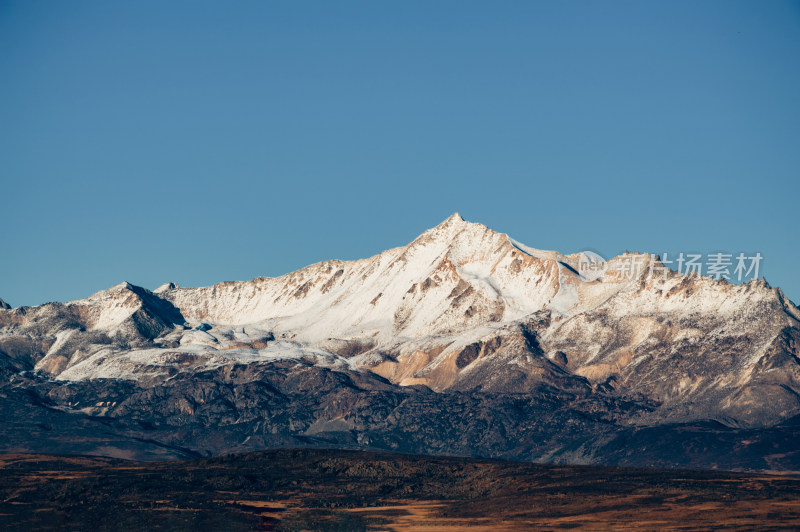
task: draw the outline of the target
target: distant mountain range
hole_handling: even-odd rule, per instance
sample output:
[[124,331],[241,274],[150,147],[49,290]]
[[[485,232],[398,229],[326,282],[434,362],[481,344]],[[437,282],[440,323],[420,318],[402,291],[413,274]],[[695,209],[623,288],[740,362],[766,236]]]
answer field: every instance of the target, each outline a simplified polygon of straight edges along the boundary
[[[630,253],[608,260],[606,274],[593,280],[579,274],[584,257],[534,249],[455,214],[409,244],[362,260],[321,262],[284,276],[186,289],[169,282],[152,292],[125,282],[81,300],[12,309],[0,302],[0,450],[91,454],[152,460],[281,447],[334,447],[507,458],[528,461],[791,471],[800,469],[796,441],[800,428],[800,310],[780,292],[759,279],[741,285],[668,271],[656,256]],[[633,260],[642,267],[623,275],[622,265]]]

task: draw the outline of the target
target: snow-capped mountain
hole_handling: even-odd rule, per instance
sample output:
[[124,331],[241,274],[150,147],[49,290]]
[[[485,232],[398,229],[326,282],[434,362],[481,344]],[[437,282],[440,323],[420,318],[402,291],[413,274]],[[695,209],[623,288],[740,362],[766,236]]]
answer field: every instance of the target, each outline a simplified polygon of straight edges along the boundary
[[[184,387],[209,375],[251,371],[250,383],[281,367],[294,376],[299,369],[357,379],[360,388],[398,393],[428,393],[450,400],[463,394],[584,398],[602,402],[619,423],[636,426],[715,419],[729,426],[767,427],[800,414],[800,312],[781,292],[760,280],[741,285],[668,271],[657,258],[644,254],[625,255],[609,260],[607,274],[593,281],[579,275],[581,256],[532,249],[502,234],[454,215],[408,244],[363,260],[321,262],[281,277],[222,283],[204,288],[181,288],[170,282],[151,292],[124,282],[79,301],[0,310],[0,365],[9,382],[48,382],[48,394],[62,411],[113,417],[126,409],[126,397],[75,405],[64,390],[101,386],[132,387],[152,394],[179,381]],[[338,416],[313,418],[303,430],[320,423],[324,429],[359,430],[344,407]],[[622,275],[618,266],[633,259],[643,266],[631,275]]]

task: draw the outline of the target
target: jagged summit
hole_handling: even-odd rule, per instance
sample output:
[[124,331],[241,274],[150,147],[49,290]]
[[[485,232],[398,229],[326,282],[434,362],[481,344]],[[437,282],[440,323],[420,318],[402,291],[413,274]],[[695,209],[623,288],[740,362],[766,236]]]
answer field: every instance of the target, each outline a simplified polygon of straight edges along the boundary
[[452,224],[457,224],[463,222],[465,222],[464,218],[457,212],[455,212],[452,214],[439,225],[443,225]]
[[13,308],[2,299],[0,297],[0,309],[10,309]]
[[159,294],[166,291],[171,290],[178,288],[177,284],[173,282],[168,282],[163,284],[158,287],[153,291],[155,294]]
[[465,221],[460,214],[456,212],[434,227],[424,232],[415,239],[411,244],[418,241],[425,242],[436,240],[444,240],[452,238],[469,226],[479,226],[485,229],[485,226]]

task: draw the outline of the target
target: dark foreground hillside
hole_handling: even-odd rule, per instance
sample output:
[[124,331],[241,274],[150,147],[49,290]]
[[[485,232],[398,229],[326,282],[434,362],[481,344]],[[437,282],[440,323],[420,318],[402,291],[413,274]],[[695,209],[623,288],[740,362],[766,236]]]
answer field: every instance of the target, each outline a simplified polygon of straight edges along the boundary
[[595,528],[637,530],[758,529],[775,530],[800,528],[800,478],[710,471],[654,470],[584,466],[551,466],[482,460],[323,450],[278,450],[176,462],[144,463],[103,458],[8,454],[0,456],[0,529],[120,530],[125,529],[188,530],[457,530],[466,528],[492,530]]

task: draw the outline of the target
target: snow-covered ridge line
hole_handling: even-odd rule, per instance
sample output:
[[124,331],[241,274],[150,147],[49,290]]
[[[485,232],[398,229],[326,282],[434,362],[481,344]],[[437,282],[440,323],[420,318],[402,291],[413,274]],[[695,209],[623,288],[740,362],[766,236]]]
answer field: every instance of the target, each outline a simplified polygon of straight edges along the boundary
[[[0,351],[6,339],[29,348],[28,368],[64,380],[114,378],[158,383],[178,372],[196,372],[221,367],[291,361],[342,371],[371,371],[399,385],[424,385],[438,391],[469,389],[524,392],[537,383],[575,391],[588,387],[640,395],[680,413],[688,394],[697,404],[711,404],[720,417],[747,401],[747,419],[800,411],[800,369],[796,361],[800,344],[800,312],[780,291],[759,280],[738,286],[705,277],[693,278],[673,272],[658,277],[644,270],[632,278],[611,273],[589,282],[575,271],[580,256],[539,250],[455,214],[407,244],[358,261],[322,261],[282,276],[185,289],[169,282],[152,291],[124,282],[80,300],[25,309],[0,310]],[[769,397],[770,415],[760,397]],[[608,260],[610,267],[628,255]]]

